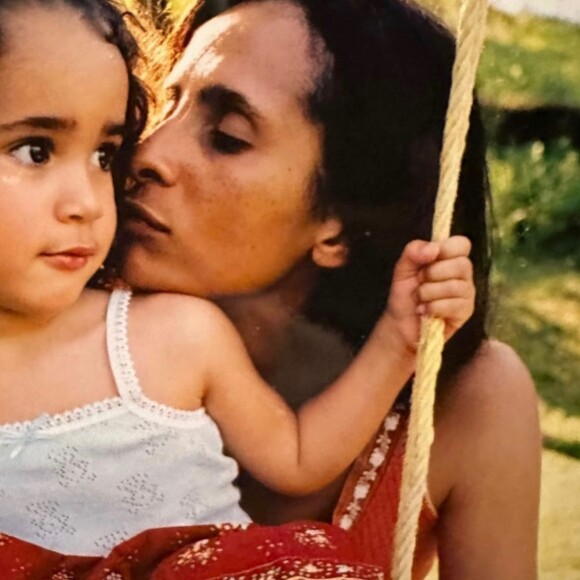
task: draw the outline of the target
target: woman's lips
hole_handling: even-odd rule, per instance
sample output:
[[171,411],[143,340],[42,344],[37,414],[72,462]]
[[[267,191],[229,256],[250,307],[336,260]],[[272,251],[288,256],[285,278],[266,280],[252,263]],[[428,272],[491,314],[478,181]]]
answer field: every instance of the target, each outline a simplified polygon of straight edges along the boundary
[[151,230],[161,233],[167,234],[171,233],[171,229],[167,226],[148,209],[139,203],[132,200],[126,200],[125,204],[124,221],[124,227],[137,234],[151,235]]
[[49,265],[59,270],[68,271],[76,271],[80,270],[86,266],[90,258],[94,256],[96,252],[95,248],[83,246],[79,246],[59,251],[42,253],[41,256]]

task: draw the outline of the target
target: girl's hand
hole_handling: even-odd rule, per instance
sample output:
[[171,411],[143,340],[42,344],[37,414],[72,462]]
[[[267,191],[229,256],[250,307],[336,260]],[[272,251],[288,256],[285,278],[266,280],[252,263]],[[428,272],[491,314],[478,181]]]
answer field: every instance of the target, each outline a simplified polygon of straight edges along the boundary
[[471,242],[465,236],[454,236],[442,242],[430,242],[415,240],[407,244],[395,267],[385,319],[391,328],[402,340],[404,348],[416,352],[420,336],[421,315],[428,315],[445,320],[445,340],[449,338],[473,315],[475,299],[475,289],[472,264],[468,256],[471,249]]

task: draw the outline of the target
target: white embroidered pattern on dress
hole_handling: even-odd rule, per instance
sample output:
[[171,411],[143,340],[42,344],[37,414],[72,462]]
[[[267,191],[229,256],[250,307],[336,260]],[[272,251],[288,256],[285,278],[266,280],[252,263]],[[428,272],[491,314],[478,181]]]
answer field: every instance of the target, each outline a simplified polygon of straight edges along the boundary
[[205,499],[204,495],[200,494],[197,489],[188,493],[180,500],[179,504],[183,509],[184,513],[183,514],[186,519],[190,521],[200,521],[200,517],[204,514],[210,513],[210,506]]
[[168,432],[167,429],[158,424],[143,420],[134,426],[132,430],[137,432],[146,437],[143,443],[143,447],[146,454],[152,456],[157,454],[164,449],[171,440],[176,438],[176,433]]
[[113,548],[118,544],[126,540],[131,535],[125,530],[117,530],[117,531],[106,534],[95,540],[94,545],[97,548],[102,551],[107,551],[107,552]]
[[325,531],[319,528],[307,528],[309,527],[296,531],[294,535],[296,540],[303,545],[314,545],[331,549],[337,549],[328,537]]
[[159,491],[159,485],[151,483],[147,473],[137,473],[127,478],[117,485],[117,488],[122,495],[122,501],[126,506],[129,512],[134,514],[138,514],[144,509],[150,508],[154,505],[163,502],[165,498],[164,494]]
[[124,580],[124,576],[120,573],[111,571],[107,571],[106,575],[103,580]]
[[310,579],[325,579],[332,580],[345,579],[385,580],[384,574],[377,567],[355,564],[338,564],[325,559],[309,559],[305,561],[300,558],[286,558],[275,563],[267,564],[263,570],[247,570],[232,575],[220,576],[220,580],[290,580],[299,578],[303,580]]
[[211,562],[218,560],[217,556],[222,550],[219,539],[211,543],[207,538],[196,542],[190,547],[185,549],[177,558],[177,566],[184,567],[194,568],[198,566],[205,566]]
[[50,500],[35,502],[26,506],[26,510],[32,515],[30,522],[35,529],[36,536],[44,539],[61,534],[74,535],[77,531],[74,527],[69,524],[70,516],[66,514],[58,502]]
[[50,576],[50,580],[75,580],[75,574],[72,572],[64,570],[61,570],[54,573]]
[[339,527],[346,530],[350,529],[361,511],[363,502],[370,490],[373,481],[376,479],[379,469],[385,460],[391,443],[390,434],[398,427],[401,416],[399,412],[392,411],[386,418],[383,424],[383,428],[376,440],[374,448],[369,457],[367,468],[363,472],[359,478],[354,489],[352,500],[347,506],[344,514],[339,521]]
[[90,462],[82,458],[82,455],[76,446],[67,445],[48,454],[47,458],[53,465],[53,470],[61,486],[67,488],[86,482],[91,482],[96,480],[97,476],[94,472],[90,470]]

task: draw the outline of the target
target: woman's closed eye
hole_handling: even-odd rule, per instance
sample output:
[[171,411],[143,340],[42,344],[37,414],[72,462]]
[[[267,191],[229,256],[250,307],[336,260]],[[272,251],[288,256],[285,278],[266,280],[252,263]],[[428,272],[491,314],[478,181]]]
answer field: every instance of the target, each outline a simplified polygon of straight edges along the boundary
[[53,141],[45,137],[32,137],[20,142],[10,149],[10,155],[23,165],[28,166],[36,166],[45,165],[49,160],[55,149]]
[[246,141],[223,131],[218,128],[211,131],[210,140],[210,145],[216,152],[227,155],[233,155],[241,153],[251,148],[251,144]]

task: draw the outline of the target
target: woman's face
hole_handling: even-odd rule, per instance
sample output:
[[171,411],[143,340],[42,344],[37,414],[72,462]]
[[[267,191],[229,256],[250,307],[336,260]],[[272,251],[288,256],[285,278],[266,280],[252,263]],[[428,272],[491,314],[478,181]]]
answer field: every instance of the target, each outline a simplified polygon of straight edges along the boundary
[[169,101],[164,122],[144,141],[136,160],[136,172],[143,184],[129,199],[130,216],[126,226],[133,240],[127,256],[125,276],[131,284],[144,288],[174,291],[211,297],[251,292],[270,287],[305,260],[325,230],[325,224],[311,215],[314,178],[320,157],[321,141],[319,130],[306,116],[306,98],[319,69],[300,9],[281,1],[246,4],[207,22],[196,33],[166,82]]

